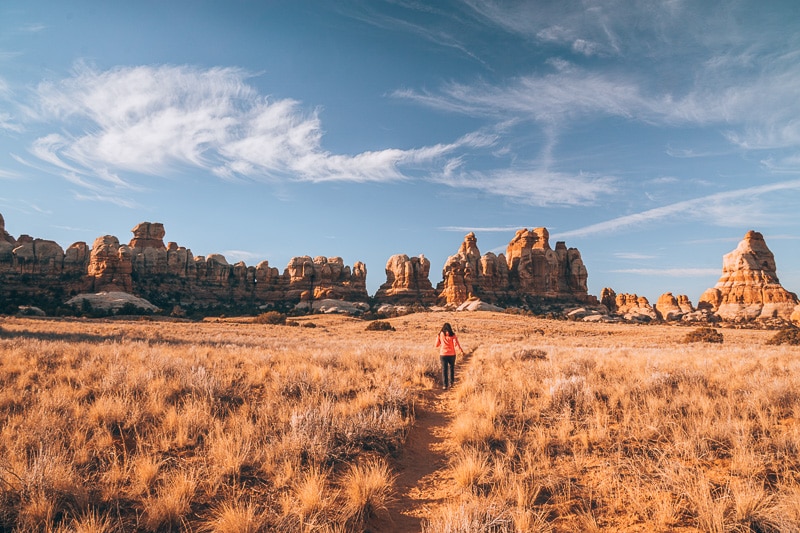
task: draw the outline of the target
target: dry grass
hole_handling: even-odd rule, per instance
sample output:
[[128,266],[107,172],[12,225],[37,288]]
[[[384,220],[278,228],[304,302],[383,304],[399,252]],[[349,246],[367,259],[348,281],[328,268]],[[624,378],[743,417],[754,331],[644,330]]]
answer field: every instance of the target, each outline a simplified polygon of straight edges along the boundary
[[393,489],[390,463],[374,459],[399,453],[413,419],[414,390],[430,386],[438,368],[427,342],[387,339],[385,334],[363,332],[363,322],[339,317],[314,319],[321,326],[313,329],[231,321],[197,323],[99,321],[3,320],[0,345],[0,531],[264,531],[356,531],[374,514],[381,511]]
[[[484,530],[489,531],[726,531],[799,531],[796,488],[800,477],[800,360],[791,348],[767,346],[771,332],[725,330],[725,344],[684,344],[686,329],[675,327],[592,326],[545,322],[549,330],[543,338],[527,332],[525,321],[508,321],[502,325],[517,332],[499,331],[500,325],[489,321],[468,328],[479,344],[455,391],[449,397],[452,418],[448,440],[454,459],[450,462],[451,496],[445,508],[432,513],[424,525],[424,532]],[[521,357],[530,352],[547,356]]]
[[393,463],[413,422],[415,391],[434,387],[440,364],[432,344],[440,322],[452,322],[471,358],[457,363],[457,386],[444,397],[452,414],[444,445],[451,450],[443,492],[450,495],[441,507],[429,507],[423,530],[429,533],[468,531],[538,531],[552,533],[576,531],[766,531],[800,531],[800,362],[796,346],[767,344],[774,332],[724,329],[724,343],[683,343],[687,329],[667,326],[592,325],[489,313],[426,313],[390,319],[394,332],[365,331],[364,321],[334,316],[314,316],[315,329],[235,321],[179,322],[0,319],[0,531],[314,531],[347,532],[369,530],[372,519],[385,520],[386,507],[395,494]]

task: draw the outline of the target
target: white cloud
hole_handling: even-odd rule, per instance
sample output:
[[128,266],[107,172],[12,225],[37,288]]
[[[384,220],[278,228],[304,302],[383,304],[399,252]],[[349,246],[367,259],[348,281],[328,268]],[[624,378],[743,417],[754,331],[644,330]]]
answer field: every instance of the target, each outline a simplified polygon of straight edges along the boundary
[[633,252],[617,252],[613,254],[613,256],[621,259],[632,260],[647,260],[656,259],[657,256]]
[[249,264],[264,260],[266,254],[262,254],[241,250],[228,250],[221,253],[225,256],[229,263],[234,264],[241,261]]
[[524,226],[519,226],[479,227],[467,226],[445,226],[437,228],[441,231],[452,232],[457,232],[461,233],[466,232],[479,232],[483,233],[504,232],[515,232]]
[[698,277],[719,276],[721,270],[710,268],[672,268],[652,269],[643,268],[639,269],[626,269],[610,270],[614,273],[619,273],[640,275],[647,276],[661,276],[686,278],[693,277]]
[[615,180],[609,177],[587,174],[570,174],[539,169],[504,169],[485,172],[473,171],[471,172],[450,168],[436,180],[451,187],[475,189],[490,194],[509,197],[519,202],[539,206],[575,206],[592,204],[601,196],[613,193]]
[[[800,191],[800,180],[794,180],[724,192],[684,201],[624,216],[557,234],[552,238],[583,237],[604,233],[611,233],[651,223],[680,218],[703,221],[717,225],[728,226],[754,225],[759,223],[759,213],[756,201],[759,196],[777,192]],[[756,205],[756,212],[752,209]]]
[[332,153],[322,148],[323,132],[318,110],[306,110],[294,99],[267,99],[246,83],[249,74],[236,68],[198,69],[186,66],[159,66],[120,67],[106,71],[99,71],[85,65],[78,65],[73,76],[62,81],[41,83],[37,90],[38,102],[30,111],[31,119],[56,124],[61,133],[51,133],[34,140],[30,152],[43,161],[69,174],[72,181],[97,192],[96,187],[132,188],[121,173],[130,171],[158,176],[186,166],[204,169],[226,179],[292,179],[316,182],[337,180],[358,182],[402,180],[406,178],[404,167],[433,168],[454,150],[492,146],[497,135],[477,132],[450,143],[409,149],[392,148],[349,155]]

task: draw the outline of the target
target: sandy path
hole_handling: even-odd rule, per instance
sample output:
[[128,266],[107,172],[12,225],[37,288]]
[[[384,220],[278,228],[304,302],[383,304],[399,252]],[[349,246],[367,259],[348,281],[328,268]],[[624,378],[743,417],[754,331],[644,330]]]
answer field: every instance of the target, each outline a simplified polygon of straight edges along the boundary
[[447,456],[444,445],[445,428],[449,421],[446,402],[446,392],[439,390],[424,390],[421,394],[415,406],[416,420],[411,429],[402,454],[396,464],[397,478],[395,482],[396,496],[393,502],[388,506],[389,516],[384,524],[385,530],[400,533],[416,533],[421,531],[422,519],[428,515],[433,507],[442,502],[446,496],[443,480],[443,470],[447,463]]

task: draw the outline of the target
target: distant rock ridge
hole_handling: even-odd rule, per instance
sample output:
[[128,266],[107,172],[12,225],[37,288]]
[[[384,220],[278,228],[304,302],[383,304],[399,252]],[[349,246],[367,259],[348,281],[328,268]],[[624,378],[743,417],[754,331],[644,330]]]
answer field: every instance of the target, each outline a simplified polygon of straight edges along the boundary
[[471,232],[466,235],[457,253],[449,257],[443,268],[443,281],[436,286],[440,303],[460,305],[473,297],[489,303],[532,305],[536,302],[549,301],[579,302],[597,304],[597,299],[588,294],[587,283],[588,274],[578,250],[573,248],[567,249],[565,243],[558,242],[554,251],[549,244],[549,234],[546,228],[519,229],[508,245],[506,255],[490,253],[480,255],[475,234]]
[[743,239],[733,251],[724,255],[722,274],[715,286],[705,291],[700,297],[698,308],[710,310],[726,321],[743,322],[754,320],[781,319],[789,322],[798,303],[797,295],[784,289],[779,282],[774,256],[767,246],[762,234],[752,230],[747,232]]
[[0,303],[7,299],[30,300],[43,297],[64,302],[72,296],[83,293],[124,292],[143,298],[165,309],[172,305],[223,306],[258,306],[333,298],[355,302],[366,302],[369,298],[366,288],[366,267],[361,261],[347,267],[340,257],[293,257],[282,274],[265,260],[254,267],[241,262],[230,265],[223,255],[194,256],[190,250],[173,242],[164,245],[165,230],[162,223],[142,222],[132,229],[133,237],[129,244],[121,244],[117,237],[109,235],[98,237],[90,249],[84,241],[73,244],[65,252],[57,243],[23,235],[16,240],[6,232],[4,220],[0,216]]
[[[381,306],[445,306],[449,309],[492,309],[500,307],[521,307],[556,313],[579,308],[584,320],[666,321],[670,322],[761,321],[771,327],[791,320],[800,325],[800,302],[795,294],[784,289],[778,281],[774,257],[760,233],[750,230],[734,250],[723,257],[723,273],[716,285],[702,293],[696,310],[687,296],[662,293],[654,307],[645,297],[603,289],[599,300],[587,292],[587,270],[578,250],[559,242],[551,249],[547,228],[519,229],[506,247],[506,254],[480,253],[474,232],[465,236],[456,253],[448,258],[442,270],[442,281],[434,287],[430,280],[430,261],[422,254],[414,258],[401,253],[391,256],[385,266],[386,279],[372,299]],[[367,267],[362,261],[347,267],[341,257],[293,256],[282,273],[264,260],[251,267],[242,262],[230,264],[223,255],[194,256],[191,250],[172,241],[164,245],[165,229],[162,223],[142,222],[132,229],[133,237],[127,245],[110,235],[97,237],[90,248],[85,242],[75,242],[64,251],[56,242],[24,235],[15,238],[6,231],[4,218],[0,214],[0,313],[16,305],[45,304],[52,310],[78,294],[123,292],[142,298],[163,309],[182,306],[238,308],[247,309],[274,306],[293,306],[305,302],[306,308],[317,309],[323,300],[365,303],[371,301],[366,289]]]

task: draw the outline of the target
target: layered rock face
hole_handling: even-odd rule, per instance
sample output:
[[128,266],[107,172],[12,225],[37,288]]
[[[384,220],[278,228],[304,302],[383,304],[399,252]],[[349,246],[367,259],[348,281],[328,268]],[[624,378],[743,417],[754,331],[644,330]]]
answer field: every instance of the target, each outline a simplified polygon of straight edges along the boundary
[[604,288],[601,292],[601,303],[607,308],[610,313],[623,317],[625,320],[638,322],[654,320],[658,318],[656,311],[651,305],[646,297],[633,294],[624,293],[618,294],[609,288]]
[[749,231],[735,249],[723,257],[722,275],[715,286],[707,290],[701,295],[698,308],[713,311],[723,320],[734,321],[748,321],[756,319],[776,319],[790,320],[794,309],[799,304],[797,295],[784,289],[778,280],[774,256],[767,246],[762,234],[755,231]]
[[443,269],[443,281],[436,287],[441,302],[458,305],[473,297],[492,303],[520,302],[529,303],[537,301],[562,301],[596,303],[596,299],[588,294],[587,283],[588,274],[578,250],[573,248],[568,249],[563,242],[558,242],[554,251],[549,244],[549,233],[544,227],[531,230],[523,229],[517,231],[507,248],[506,254],[480,254],[474,233],[467,234],[457,254],[449,257]]
[[435,303],[437,296],[429,278],[430,262],[423,254],[416,257],[410,257],[404,254],[396,254],[389,258],[385,266],[386,279],[374,296],[375,301],[400,305],[409,305],[418,304],[427,306]]
[[681,319],[685,316],[695,311],[687,295],[682,295],[674,296],[670,291],[660,296],[655,306],[655,311],[659,319],[667,321],[676,321]]
[[43,298],[61,302],[78,293],[119,291],[134,294],[162,306],[174,304],[207,306],[220,305],[247,305],[251,306],[330,298],[356,302],[369,300],[366,288],[366,266],[358,261],[351,269],[338,257],[294,257],[282,274],[265,260],[252,268],[241,262],[230,265],[223,255],[194,256],[190,250],[173,242],[164,245],[164,224],[144,222],[132,229],[133,237],[128,245],[121,244],[117,238],[109,235],[98,237],[90,248],[83,242],[74,243],[65,251],[56,243],[26,236],[15,239],[6,233],[4,222],[0,216],[0,299]]

